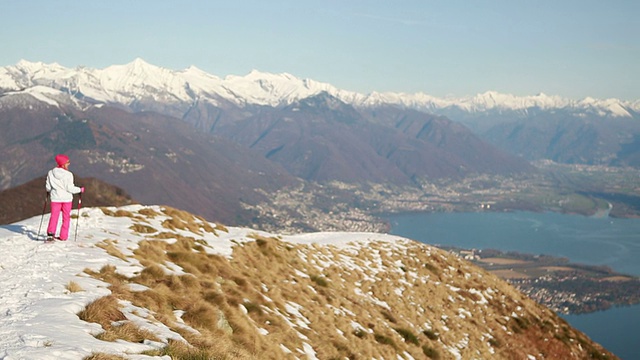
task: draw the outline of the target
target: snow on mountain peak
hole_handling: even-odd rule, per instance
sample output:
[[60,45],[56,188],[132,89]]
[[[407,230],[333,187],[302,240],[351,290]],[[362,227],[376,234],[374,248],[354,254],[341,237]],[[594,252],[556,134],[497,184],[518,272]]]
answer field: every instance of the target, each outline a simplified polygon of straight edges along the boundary
[[47,86],[87,97],[99,102],[113,102],[128,105],[144,99],[151,99],[164,102],[192,102],[197,98],[216,102],[221,98],[241,106],[251,104],[274,106],[285,105],[325,91],[347,103],[360,107],[367,107],[387,104],[435,112],[439,110],[456,109],[466,112],[507,111],[525,112],[532,108],[547,110],[559,109],[602,114],[606,116],[631,116],[630,110],[638,112],[640,108],[640,101],[632,103],[614,99],[600,100],[589,98],[577,101],[541,93],[531,96],[518,96],[489,91],[472,96],[439,98],[422,93],[411,94],[390,92],[363,94],[339,89],[330,84],[308,79],[302,79],[288,73],[275,74],[253,70],[244,76],[230,75],[221,78],[191,66],[184,70],[175,71],[150,64],[139,57],[127,64],[110,66],[101,70],[82,67],[68,69],[56,64],[47,64],[22,60],[17,65],[0,68],[0,89],[14,91],[38,85]]
[[196,76],[209,77],[218,79],[220,78],[216,76],[208,73],[201,69],[193,65],[190,66],[181,71],[179,71],[179,73],[186,74],[191,74]]
[[613,99],[613,98],[601,100],[592,98],[593,97],[588,97],[576,103],[581,107],[600,116],[627,117],[632,117],[628,109],[633,109],[632,104],[624,104],[617,99]]
[[249,103],[264,105],[276,106],[283,103],[286,104],[326,91],[336,95],[340,90],[328,84],[321,83],[306,79],[301,79],[287,73],[274,74],[253,70],[245,76],[228,76],[224,78],[224,85],[231,93],[236,94],[242,97]]
[[31,62],[23,59],[18,62],[15,66],[15,68],[25,71],[26,73],[30,73],[35,74],[43,71],[46,72],[55,72],[68,70],[57,63],[46,64],[43,62]]

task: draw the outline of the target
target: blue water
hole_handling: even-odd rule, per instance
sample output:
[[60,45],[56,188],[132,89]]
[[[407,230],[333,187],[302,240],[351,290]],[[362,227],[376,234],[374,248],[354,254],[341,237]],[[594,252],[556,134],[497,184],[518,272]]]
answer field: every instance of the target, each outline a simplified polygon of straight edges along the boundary
[[[490,248],[499,250],[567,257],[571,262],[595,265],[606,265],[618,272],[640,276],[640,219],[620,219],[588,217],[555,213],[538,213],[522,212],[500,213],[482,212],[484,213],[418,213],[387,216],[391,224],[391,233],[435,245],[445,245],[478,249]],[[617,308],[591,314],[562,316],[571,324],[624,360],[640,360],[640,305]]]

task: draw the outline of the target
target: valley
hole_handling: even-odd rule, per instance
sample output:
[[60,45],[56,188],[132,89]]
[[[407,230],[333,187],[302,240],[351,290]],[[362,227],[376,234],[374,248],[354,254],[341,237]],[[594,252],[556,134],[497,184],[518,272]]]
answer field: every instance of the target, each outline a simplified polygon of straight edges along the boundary
[[387,214],[413,212],[544,211],[578,214],[588,216],[608,216],[620,218],[635,218],[640,216],[640,189],[637,184],[640,173],[638,169],[601,166],[559,164],[550,162],[536,162],[537,172],[513,177],[481,174],[456,181],[449,180],[423,181],[417,186],[402,186],[377,184],[357,185],[334,181],[326,184],[306,184],[285,188],[272,193],[263,193],[270,200],[255,206],[246,206],[253,214],[254,225],[265,230],[276,230],[287,233],[306,231],[368,231],[383,232],[388,231],[389,225],[383,217]]

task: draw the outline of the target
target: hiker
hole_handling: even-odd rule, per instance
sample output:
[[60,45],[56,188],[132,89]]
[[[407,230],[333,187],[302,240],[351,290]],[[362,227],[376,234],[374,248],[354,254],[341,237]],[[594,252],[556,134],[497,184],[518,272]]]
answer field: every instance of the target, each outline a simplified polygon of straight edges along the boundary
[[[48,240],[58,239],[65,242],[68,238],[70,223],[70,217],[72,205],[73,194],[84,193],[84,187],[78,187],[74,185],[74,176],[68,169],[70,163],[67,155],[59,154],[54,158],[58,166],[48,172],[46,180],[46,190],[50,199],[51,214],[47,230],[47,234]],[[54,237],[57,229],[60,212],[62,212],[62,222],[59,237]]]

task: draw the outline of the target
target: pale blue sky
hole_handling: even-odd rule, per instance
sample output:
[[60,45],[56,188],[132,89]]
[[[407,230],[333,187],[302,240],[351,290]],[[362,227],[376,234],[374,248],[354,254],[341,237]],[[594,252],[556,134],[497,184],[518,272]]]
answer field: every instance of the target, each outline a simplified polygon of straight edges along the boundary
[[330,83],[342,89],[366,93],[374,91],[421,92],[436,96],[467,96],[491,90],[523,96],[543,93],[577,99],[588,97],[640,100],[640,0],[498,0],[494,1],[418,0],[324,0],[320,1],[288,0],[217,1],[115,0],[104,1],[0,0],[0,66],[13,65],[21,59],[49,63],[56,62],[67,67],[86,66],[96,68],[127,63],[138,57],[152,64],[176,70],[194,65],[216,76],[244,75],[253,70],[277,73],[286,72],[298,77]]

